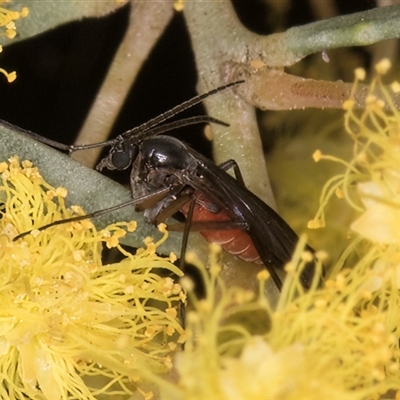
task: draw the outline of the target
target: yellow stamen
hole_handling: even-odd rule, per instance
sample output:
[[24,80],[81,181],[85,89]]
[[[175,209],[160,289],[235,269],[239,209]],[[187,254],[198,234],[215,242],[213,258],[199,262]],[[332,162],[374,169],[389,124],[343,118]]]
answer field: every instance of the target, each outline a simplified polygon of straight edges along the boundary
[[[177,276],[183,275],[178,268],[151,252],[145,251],[138,257],[128,253],[119,246],[118,239],[124,236],[127,223],[111,225],[99,233],[90,221],[72,225],[68,230],[62,225],[43,230],[33,230],[31,234],[17,241],[11,240],[19,233],[75,214],[64,205],[65,189],[52,187],[43,180],[29,161],[19,162],[18,157],[11,157],[8,163],[0,163],[2,174],[0,186],[4,206],[1,210],[0,227],[0,360],[3,370],[0,398],[38,398],[50,400],[69,397],[74,392],[79,399],[93,399],[105,395],[130,397],[142,384],[140,380],[132,381],[131,376],[142,377],[142,369],[152,373],[167,372],[172,366],[170,352],[177,347],[185,333],[179,322],[177,309],[184,295],[180,286],[170,278],[163,278],[153,271],[163,269],[165,273]],[[118,248],[125,257],[121,262],[103,265],[101,255],[103,242]],[[75,207],[75,211],[82,215],[82,209]],[[88,377],[94,384],[86,385]]]

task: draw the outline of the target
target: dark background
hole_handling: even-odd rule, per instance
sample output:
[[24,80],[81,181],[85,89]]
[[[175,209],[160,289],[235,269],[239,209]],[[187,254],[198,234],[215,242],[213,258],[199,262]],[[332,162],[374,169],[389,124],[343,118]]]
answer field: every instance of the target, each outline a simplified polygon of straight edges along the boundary
[[[1,66],[10,71],[16,70],[19,78],[12,84],[6,83],[6,79],[0,76],[0,118],[24,128],[65,143],[72,143],[95,96],[125,30],[128,19],[129,4],[111,15],[100,19],[89,19],[68,24],[29,40],[8,46],[1,55]],[[177,13],[172,22],[146,62],[113,129],[115,135],[137,125],[195,95],[196,73],[194,61],[189,39],[182,14]],[[276,26],[271,26],[271,17],[267,5],[261,0],[235,0],[234,5],[242,22],[250,29],[259,33],[268,34],[276,31]],[[309,2],[301,0],[293,0],[286,20],[280,22],[280,30],[314,21],[314,14]],[[211,152],[208,143],[202,139],[201,128],[192,128],[175,134],[210,157]],[[342,15],[373,8],[377,5],[371,0],[337,0],[337,7]],[[185,116],[205,113],[200,106],[189,111]],[[366,63],[369,56],[365,51]]]

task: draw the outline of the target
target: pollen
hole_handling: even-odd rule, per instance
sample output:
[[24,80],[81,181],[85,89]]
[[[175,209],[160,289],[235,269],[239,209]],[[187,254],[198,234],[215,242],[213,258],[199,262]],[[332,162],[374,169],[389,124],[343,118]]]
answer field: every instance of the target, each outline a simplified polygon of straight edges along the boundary
[[317,219],[312,219],[314,220],[310,220],[307,225],[307,228],[312,229],[317,229],[325,227],[325,222],[323,220]]
[[169,260],[172,264],[173,263],[177,260],[177,255],[175,253],[171,252],[169,256]]
[[4,75],[9,83],[11,83],[15,81],[17,77],[16,71],[8,72],[2,68],[0,68],[0,72]]
[[266,281],[270,276],[269,272],[265,269],[261,271],[257,274],[257,279],[260,281]]
[[322,262],[327,260],[329,257],[328,253],[326,251],[322,250],[318,250],[315,254],[315,257]]
[[58,196],[65,198],[67,195],[67,190],[65,188],[59,187],[57,189],[56,187],[55,194]]
[[335,196],[336,194],[337,198],[342,199],[344,198],[344,194],[343,189],[339,188],[338,187],[335,191]]
[[382,75],[386,74],[391,67],[391,61],[387,58],[385,58],[375,65],[375,69],[378,74]]
[[184,1],[186,0],[175,0],[175,1],[173,5],[174,9],[178,12],[182,12],[184,8]]
[[285,266],[284,268],[286,272],[292,272],[296,270],[296,264],[295,264],[292,262],[288,262]]
[[0,165],[0,173],[2,173],[8,170],[8,163],[4,162],[1,162]]
[[400,83],[396,81],[395,81],[390,84],[390,86],[391,90],[396,94],[400,92]]
[[313,154],[313,156],[312,156],[315,162],[319,162],[320,161],[322,156],[322,152],[320,150],[316,150]]
[[129,222],[127,226],[128,232],[134,232],[137,228],[137,223],[136,221],[133,221]]
[[165,223],[161,223],[157,226],[158,230],[162,233],[165,233],[167,229],[167,225]]
[[356,70],[355,68],[355,76],[356,80],[364,81],[362,80],[364,80],[366,76],[366,72],[365,69],[361,68],[357,68]]
[[344,101],[342,105],[342,109],[346,111],[354,107],[355,105],[355,101],[351,99],[348,99]]
[[177,317],[177,310],[174,308],[168,308],[170,309],[166,309],[166,313],[169,315],[174,318]]
[[313,260],[313,254],[309,251],[303,251],[301,255],[301,259],[306,262],[309,262]]

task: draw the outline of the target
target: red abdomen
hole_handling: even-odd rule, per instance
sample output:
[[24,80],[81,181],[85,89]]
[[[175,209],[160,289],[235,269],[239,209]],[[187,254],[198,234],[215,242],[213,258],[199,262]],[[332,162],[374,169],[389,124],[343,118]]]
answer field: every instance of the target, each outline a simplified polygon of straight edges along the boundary
[[[251,238],[247,232],[239,229],[226,229],[222,230],[207,230],[199,232],[207,241],[221,245],[224,250],[236,256],[245,261],[262,264],[262,262],[254,246]],[[216,213],[212,213],[200,204],[196,203],[193,214],[192,222],[205,222],[229,221],[232,219],[223,211]],[[186,217],[189,207],[189,202],[183,206],[181,210]],[[203,199],[203,195],[199,195],[196,197]]]

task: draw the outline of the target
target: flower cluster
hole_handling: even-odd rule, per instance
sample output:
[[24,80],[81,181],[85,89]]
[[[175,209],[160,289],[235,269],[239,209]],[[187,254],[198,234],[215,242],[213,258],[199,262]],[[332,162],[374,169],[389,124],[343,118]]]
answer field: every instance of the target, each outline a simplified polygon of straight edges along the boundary
[[[0,7],[0,25],[3,29],[3,31],[0,31],[0,35],[5,36],[10,39],[12,39],[17,35],[15,21],[21,18],[27,17],[29,13],[29,9],[27,7],[23,7],[20,11],[15,11],[4,7]],[[16,72],[14,71],[10,73],[0,67],[0,73],[4,74],[9,82],[13,82],[16,78]],[[12,0],[0,0],[0,5],[4,3],[8,3]],[[0,46],[0,52],[2,52],[2,46]]]
[[[264,295],[263,284],[268,274],[260,274],[260,293],[258,297],[239,288],[226,288],[219,276],[220,268],[215,260],[211,260],[209,270],[198,264],[206,287],[205,299],[196,298],[191,290],[192,286],[183,280],[182,284],[186,287],[193,307],[186,319],[187,340],[184,352],[176,355],[175,367],[180,379],[173,385],[166,381],[157,381],[162,399],[194,399],[215,398],[223,400],[250,399],[308,399],[334,398],[341,399],[371,399],[390,391],[400,391],[399,369],[400,365],[400,352],[398,348],[398,310],[400,306],[400,295],[396,292],[372,286],[374,275],[371,271],[371,259],[367,256],[354,265],[354,269],[344,269],[328,278],[324,287],[318,287],[317,283],[307,292],[302,292],[298,282],[298,274],[303,260],[301,256],[291,264],[300,268],[292,268],[276,310],[272,310]],[[303,237],[299,250],[306,243]]]
[[[0,164],[0,198],[2,204],[0,222],[0,366],[1,374],[0,397],[14,399],[94,399],[102,395],[129,397],[136,390],[141,391],[141,368],[158,373],[167,372],[172,368],[171,356],[184,340],[184,332],[177,315],[185,297],[179,284],[173,281],[172,276],[181,276],[181,271],[166,259],[159,258],[154,252],[158,244],[147,240],[147,245],[134,256],[122,249],[117,239],[125,234],[125,229],[135,228],[131,223],[114,224],[99,233],[89,220],[56,226],[40,231],[36,229],[22,239],[13,241],[17,234],[45,225],[52,221],[67,218],[79,211],[66,208],[64,201],[66,189],[52,187],[44,181],[37,169],[28,161],[21,162],[16,157]],[[103,244],[119,249],[125,258],[120,263],[103,265],[101,256]],[[143,393],[149,399],[152,393]],[[166,232],[160,242],[166,239]]]
[[[4,7],[0,7],[0,26],[5,28],[1,34],[11,39],[16,36],[16,26],[14,21],[19,19],[28,16],[29,10],[27,7],[23,7],[20,11],[16,11],[8,9]],[[0,0],[0,4],[7,3],[11,2],[11,0]]]

